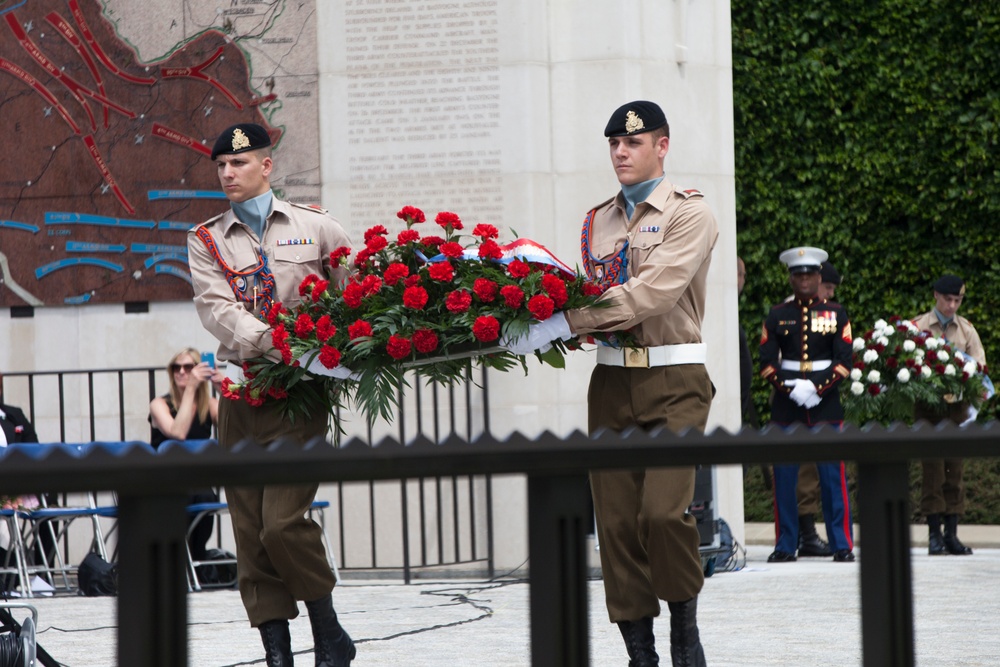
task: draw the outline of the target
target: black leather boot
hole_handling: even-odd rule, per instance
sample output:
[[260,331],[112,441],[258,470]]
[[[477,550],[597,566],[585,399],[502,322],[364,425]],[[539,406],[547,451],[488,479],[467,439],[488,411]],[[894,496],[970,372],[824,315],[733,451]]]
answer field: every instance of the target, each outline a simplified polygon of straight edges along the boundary
[[941,514],[928,514],[926,517],[929,533],[928,542],[928,551],[929,555],[942,555],[946,554],[946,549],[943,537],[941,531]]
[[258,628],[261,635],[266,654],[266,667],[293,667],[294,663],[291,645],[288,620],[278,619],[262,623]]
[[799,515],[799,535],[798,556],[803,557],[829,557],[832,553],[828,544],[819,537],[815,524],[815,519],[813,515]]
[[645,617],[636,621],[620,621],[618,625],[624,640],[629,657],[629,667],[655,667],[659,665],[659,657],[655,649],[655,638],[653,632],[653,617]]
[[356,649],[350,637],[340,625],[335,611],[332,604],[332,596],[328,595],[318,600],[304,603],[307,608],[314,639],[315,663],[316,667],[350,667],[350,663],[356,657]]
[[950,555],[972,555],[972,549],[964,545],[957,536],[958,514],[946,514],[944,517],[944,527],[945,527],[943,539],[944,545]]
[[673,667],[706,667],[706,661],[697,625],[697,596],[684,602],[668,602],[671,618],[671,655]]

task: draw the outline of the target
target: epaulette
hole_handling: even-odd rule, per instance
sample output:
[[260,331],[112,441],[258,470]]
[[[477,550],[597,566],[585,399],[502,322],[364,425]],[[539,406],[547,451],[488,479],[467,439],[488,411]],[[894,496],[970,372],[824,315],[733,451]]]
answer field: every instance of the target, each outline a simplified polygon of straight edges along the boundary
[[222,218],[226,215],[226,211],[225,211],[207,220],[192,227],[190,231],[193,232],[198,229],[216,222]]
[[680,186],[675,186],[675,192],[676,192],[687,199],[693,196],[703,197],[704,196],[702,192],[696,189],[681,189]]
[[612,203],[616,199],[617,195],[607,199],[599,204],[595,206],[590,208],[589,211],[595,211],[603,208]]
[[302,204],[294,202],[288,201],[287,203],[295,207],[323,214],[328,214],[328,210],[318,205],[314,204]]

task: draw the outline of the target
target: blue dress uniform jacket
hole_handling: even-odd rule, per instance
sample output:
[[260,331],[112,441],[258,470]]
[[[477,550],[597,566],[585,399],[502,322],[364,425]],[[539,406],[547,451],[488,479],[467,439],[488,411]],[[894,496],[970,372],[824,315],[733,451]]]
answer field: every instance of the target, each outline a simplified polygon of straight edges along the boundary
[[[814,298],[805,301],[793,299],[773,307],[765,321],[760,346],[761,375],[775,387],[771,421],[782,426],[797,423],[815,425],[825,423],[842,424],[843,411],[839,398],[839,383],[849,375],[852,361],[852,332],[846,311],[840,304],[823,299]],[[818,462],[823,514],[830,546],[835,553],[853,550],[852,521],[844,462]],[[798,502],[796,493],[799,464],[775,464],[774,469],[776,540],[775,550],[794,555],[798,544]],[[784,382],[793,379],[808,379],[814,383],[822,401],[810,410],[797,404],[790,398],[791,389]]]
[[[852,359],[852,337],[851,326],[845,309],[838,303],[822,299],[814,298],[807,301],[793,299],[773,307],[765,321],[760,344],[761,376],[773,385],[776,390],[772,406],[772,421],[779,424],[803,423],[808,425],[843,422],[843,411],[839,398],[839,382],[849,376]],[[811,379],[823,401],[811,409],[800,406],[790,399],[791,388],[784,383],[795,378]],[[798,369],[782,368],[782,361],[798,365]]]

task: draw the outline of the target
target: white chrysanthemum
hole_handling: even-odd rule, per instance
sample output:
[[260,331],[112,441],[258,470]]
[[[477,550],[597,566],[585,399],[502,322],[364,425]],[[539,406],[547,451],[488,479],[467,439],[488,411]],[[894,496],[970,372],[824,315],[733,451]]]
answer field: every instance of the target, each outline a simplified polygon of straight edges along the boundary
[[931,377],[932,371],[929,366],[923,365],[920,370],[921,376],[926,379]]
[[887,337],[883,335],[877,338],[876,343],[884,347],[888,346],[889,342]]
[[952,376],[956,375],[956,370],[955,366],[951,364],[947,364],[945,367],[944,372],[945,375]]
[[888,325],[888,324],[885,320],[881,319],[880,319],[875,322],[874,327],[876,330],[880,330],[885,329]]
[[916,348],[914,351],[914,357],[919,361],[923,360],[925,356],[926,352],[923,348]]
[[881,379],[881,373],[877,370],[873,370],[868,373],[867,378],[868,382],[874,384],[879,383]]
[[908,320],[903,322],[903,326],[911,333],[918,333],[919,331],[918,327]]
[[938,360],[942,362],[948,361],[950,357],[947,351],[942,350],[938,354]]
[[850,390],[855,395],[861,395],[864,391],[864,385],[860,382],[856,381],[851,383]]
[[901,368],[897,374],[897,380],[901,383],[906,383],[910,380],[911,376],[910,371],[906,368]]
[[974,361],[970,361],[965,364],[962,369],[964,373],[970,376],[976,374],[978,370],[978,364]]
[[866,343],[864,339],[860,337],[853,339],[853,350],[857,352],[862,351],[865,347]]
[[888,337],[889,337],[895,334],[896,332],[895,328],[892,326],[888,326],[882,331],[882,335]]
[[915,342],[911,340],[906,340],[903,344],[903,350],[907,352],[912,352],[915,350],[916,346]]
[[862,376],[862,372],[859,368],[855,368],[851,370],[850,376],[851,380],[855,381],[855,382],[860,380]]
[[930,337],[925,340],[925,345],[928,350],[932,350],[936,349],[939,345],[938,339]]
[[870,349],[866,350],[863,356],[863,361],[866,363],[871,363],[878,359],[878,353],[874,350]]

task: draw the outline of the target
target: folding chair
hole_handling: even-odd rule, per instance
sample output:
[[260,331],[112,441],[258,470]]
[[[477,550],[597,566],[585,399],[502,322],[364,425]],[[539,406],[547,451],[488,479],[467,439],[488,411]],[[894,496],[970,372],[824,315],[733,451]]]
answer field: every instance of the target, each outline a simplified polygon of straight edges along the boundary
[[[325,510],[330,507],[330,503],[326,501],[314,501],[308,510],[308,515],[311,519],[314,513],[318,514],[322,540],[329,564],[337,582],[340,581],[339,571],[326,532]],[[189,591],[199,591],[212,586],[201,581],[198,574],[197,567],[204,565],[236,565],[236,559],[194,560],[186,539],[186,550],[188,558],[188,569]],[[223,502],[201,503],[189,505],[186,512],[194,518],[189,524],[188,537],[198,521],[207,516],[215,517],[230,513],[228,503]]]
[[14,509],[1,509],[0,514],[0,520],[8,534],[8,544],[4,561],[0,566],[0,575],[3,579],[3,593],[12,594],[21,589],[23,595],[31,597],[31,588],[28,573],[26,567],[26,560],[23,542],[22,527],[19,521],[19,511]]

